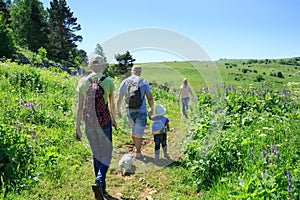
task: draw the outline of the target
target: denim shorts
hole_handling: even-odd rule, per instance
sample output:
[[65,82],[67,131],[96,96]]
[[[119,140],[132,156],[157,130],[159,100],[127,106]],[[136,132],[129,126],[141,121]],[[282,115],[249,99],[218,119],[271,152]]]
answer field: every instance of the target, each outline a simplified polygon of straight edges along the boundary
[[127,111],[127,118],[130,125],[131,129],[133,135],[142,136],[144,134],[144,130],[146,126],[147,120],[147,113],[145,112],[131,112]]

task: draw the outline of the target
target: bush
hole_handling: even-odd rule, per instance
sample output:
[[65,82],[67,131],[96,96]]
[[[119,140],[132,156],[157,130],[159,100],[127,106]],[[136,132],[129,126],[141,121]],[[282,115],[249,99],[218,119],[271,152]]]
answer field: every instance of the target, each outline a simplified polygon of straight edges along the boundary
[[[198,96],[198,105],[205,113],[198,114],[193,120],[193,125],[187,134],[185,156],[185,162],[186,166],[191,172],[193,180],[199,191],[203,189],[207,190],[214,185],[223,184],[228,184],[223,187],[230,190],[224,199],[236,198],[239,199],[246,199],[251,196],[256,199],[267,197],[270,199],[284,199],[291,197],[296,200],[299,196],[297,189],[300,185],[299,176],[300,171],[298,142],[300,138],[300,133],[298,128],[300,112],[298,108],[287,91],[273,93],[270,87],[269,87],[246,90],[245,88],[238,92],[232,91],[227,91],[225,99],[220,99],[214,98],[225,92],[214,90],[215,94],[206,94]],[[288,180],[285,174],[288,169],[290,169],[290,180],[294,184],[288,192]],[[211,96],[210,101],[207,101],[207,96]],[[262,181],[262,173],[264,173],[264,178]]]
[[[20,187],[24,187],[26,184],[25,180],[29,178],[33,174],[31,174],[34,168],[32,164],[34,161],[33,151],[32,151],[29,138],[27,136],[26,132],[20,127],[12,127],[4,124],[0,124],[0,176],[2,181],[0,183],[0,188],[8,190],[13,189],[10,187],[15,187],[16,189],[20,189]],[[5,190],[1,192],[6,192]]]

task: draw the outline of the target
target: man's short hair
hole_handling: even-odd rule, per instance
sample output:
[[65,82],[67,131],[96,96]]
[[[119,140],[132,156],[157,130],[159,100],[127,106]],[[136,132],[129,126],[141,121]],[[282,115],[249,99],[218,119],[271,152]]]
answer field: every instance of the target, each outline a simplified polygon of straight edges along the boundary
[[137,73],[141,73],[141,67],[139,66],[133,66],[131,70],[133,72]]

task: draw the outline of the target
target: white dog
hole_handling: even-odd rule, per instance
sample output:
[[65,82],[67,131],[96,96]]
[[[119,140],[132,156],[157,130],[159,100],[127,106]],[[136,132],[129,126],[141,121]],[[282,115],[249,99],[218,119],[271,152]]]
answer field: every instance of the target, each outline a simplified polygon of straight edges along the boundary
[[118,164],[119,170],[122,174],[124,176],[125,174],[130,172],[132,167],[132,155],[131,155],[127,153],[126,155],[125,153],[119,161],[119,166]]

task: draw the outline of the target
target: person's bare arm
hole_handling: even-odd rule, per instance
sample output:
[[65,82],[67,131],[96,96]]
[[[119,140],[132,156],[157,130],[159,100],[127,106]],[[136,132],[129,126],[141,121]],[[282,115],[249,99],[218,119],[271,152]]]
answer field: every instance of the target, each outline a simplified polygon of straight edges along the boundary
[[153,97],[151,92],[150,92],[146,94],[147,99],[150,109],[150,111],[148,113],[148,117],[151,119],[152,114],[153,116],[154,108],[154,102]]
[[121,106],[124,95],[123,94],[119,94],[117,102],[117,112],[119,117],[121,117],[122,116],[121,111]]
[[179,102],[180,98],[182,92],[182,89],[180,87],[177,99]]
[[109,95],[109,99],[108,100],[109,102],[110,112],[112,119],[112,124],[115,128],[117,131],[117,126],[115,114],[115,107],[114,98],[114,94],[112,91]]
[[166,131],[170,131],[170,126],[168,121],[166,124]]
[[82,133],[80,129],[81,122],[83,115],[83,103],[84,97],[80,92],[78,95],[78,105],[76,119],[76,131],[75,138],[80,141],[82,137]]

